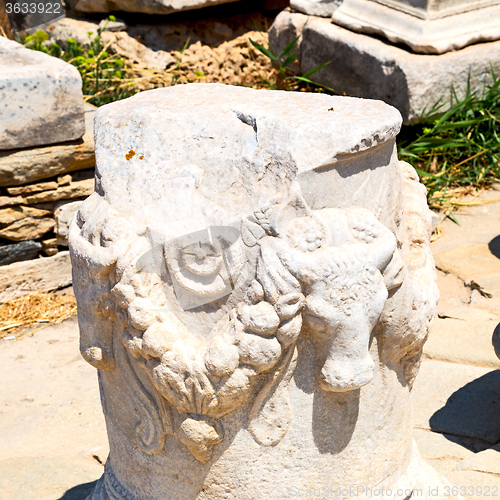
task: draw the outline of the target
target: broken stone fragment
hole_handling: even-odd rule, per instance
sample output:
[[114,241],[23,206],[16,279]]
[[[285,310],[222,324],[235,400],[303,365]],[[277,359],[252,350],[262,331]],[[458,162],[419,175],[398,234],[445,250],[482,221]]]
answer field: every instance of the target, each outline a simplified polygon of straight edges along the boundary
[[21,196],[17,196],[13,197],[9,196],[0,196],[0,208],[3,207],[19,205],[23,204],[26,200]]
[[23,241],[18,243],[6,245],[0,247],[0,265],[7,265],[16,262],[24,261],[36,258],[39,252],[42,248],[42,244],[31,240]]
[[82,139],[68,143],[54,145],[50,146],[8,151],[0,151],[0,186],[20,186],[40,180],[50,178],[60,174],[92,168],[95,162],[94,153],[93,122],[95,107],[85,104],[85,134]]
[[58,143],[80,139],[84,134],[85,130],[83,106],[82,81],[78,70],[70,64],[41,52],[27,49],[18,43],[0,36],[0,93],[2,105],[0,109],[0,150],[6,150]]
[[0,210],[0,227],[2,227],[23,219],[27,217],[36,218],[40,218],[52,216],[52,212],[33,207],[23,206],[16,206],[13,208],[6,208]]
[[82,202],[80,201],[76,201],[74,202],[63,202],[56,204],[54,214],[56,223],[55,227],[55,231],[57,238],[57,244],[64,246],[68,246],[68,240],[67,240],[69,224],[76,213]]
[[55,222],[53,218],[34,218],[29,216],[16,221],[0,230],[0,238],[4,238],[13,241],[19,241],[37,239],[41,237],[55,227]]
[[94,190],[94,179],[87,179],[79,181],[73,182],[70,185],[57,187],[57,189],[45,191],[24,197],[26,204],[34,204],[50,202],[68,199],[86,197],[90,195]]
[[53,24],[49,29],[51,40],[64,46],[67,42],[68,38],[72,38],[83,45],[87,45],[100,33],[101,44],[107,47],[106,51],[111,54],[115,54],[126,59],[129,63],[141,68],[164,70],[176,61],[171,54],[163,50],[153,50],[132,37],[125,31],[126,25],[122,22],[102,21],[99,25],[86,21],[71,19],[67,18]]
[[35,291],[49,291],[58,289],[70,285],[72,280],[71,275],[71,266],[69,252],[63,251],[52,257],[38,258],[24,262],[17,262],[0,267],[0,303],[5,302]]
[[57,242],[57,238],[51,238],[49,239],[44,240],[40,243],[42,244],[43,253],[48,256],[52,256],[57,254],[58,253]]
[[16,195],[27,195],[44,191],[52,190],[58,188],[58,183],[54,181],[49,182],[45,182],[34,184],[22,186],[7,188],[6,189],[9,195],[15,196]]

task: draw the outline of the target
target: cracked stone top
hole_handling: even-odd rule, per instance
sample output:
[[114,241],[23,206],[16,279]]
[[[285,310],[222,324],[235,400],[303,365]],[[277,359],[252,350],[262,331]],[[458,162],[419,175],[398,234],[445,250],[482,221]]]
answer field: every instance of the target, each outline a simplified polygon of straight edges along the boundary
[[[226,224],[251,207],[256,200],[274,196],[300,174],[333,164],[341,157],[366,150],[393,139],[400,129],[401,115],[396,109],[382,102],[315,94],[254,90],[217,84],[192,84],[144,92],[129,99],[102,107],[96,114],[95,128],[97,189],[111,205],[124,210],[132,208],[141,219],[148,211],[148,219],[168,220],[174,237],[196,227],[174,229],[176,214],[182,214],[179,226],[199,212],[200,229],[209,224]],[[186,217],[188,205],[192,208],[190,216]]]

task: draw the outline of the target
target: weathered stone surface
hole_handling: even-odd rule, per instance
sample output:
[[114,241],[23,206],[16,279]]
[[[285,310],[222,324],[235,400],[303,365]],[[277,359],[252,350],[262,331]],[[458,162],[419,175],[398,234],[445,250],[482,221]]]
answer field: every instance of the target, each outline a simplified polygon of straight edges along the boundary
[[0,150],[6,150],[75,140],[84,136],[85,128],[83,110],[82,82],[78,70],[72,65],[43,53],[27,49],[15,42],[0,36],[0,94],[3,104],[0,110]]
[[457,470],[468,470],[500,475],[500,452],[495,449],[488,449],[463,459],[457,466]]
[[47,210],[39,209],[34,207],[22,206],[17,206],[13,208],[6,208],[0,210],[0,227],[3,227],[12,223],[23,219],[27,217],[37,218],[41,218],[51,216],[53,213]]
[[41,243],[29,240],[9,245],[0,246],[0,265],[7,265],[12,263],[34,259],[42,248]]
[[416,3],[411,0],[344,0],[333,12],[332,20],[336,23],[354,31],[383,35],[393,42],[406,44],[417,52],[438,54],[462,48],[473,43],[498,40],[500,36],[500,25],[498,21],[500,14],[500,0],[450,0],[444,1],[424,0]]
[[174,57],[169,53],[161,50],[155,51],[140,43],[125,32],[120,32],[116,33],[110,32],[104,32],[101,36],[103,43],[107,45],[109,43],[110,52],[125,58],[131,63],[141,68],[163,70],[175,63]]
[[[456,363],[462,363],[500,369],[500,363],[491,346],[491,337],[493,330],[498,322],[498,317],[483,310],[462,306],[461,308],[449,309],[440,312],[439,316],[435,319],[428,339],[424,347],[424,354],[430,358],[444,360]],[[453,341],[449,342],[452,337]]]
[[139,2],[136,0],[79,0],[77,6],[78,10],[84,12],[110,12],[115,11],[138,12],[149,14],[167,14],[180,11],[196,9],[213,5],[235,1],[234,0],[146,0]]
[[472,90],[482,91],[493,81],[491,71],[500,74],[500,42],[481,43],[442,55],[429,55],[415,54],[391,44],[370,36],[353,32],[333,24],[327,19],[284,11],[277,16],[269,32],[270,44],[277,53],[302,32],[302,40],[297,52],[297,58],[300,64],[297,70],[303,74],[330,60],[327,66],[314,75],[314,80],[349,95],[382,100],[396,107],[402,113],[405,124],[418,121],[424,110],[429,110],[439,101],[446,104],[442,109],[446,109],[453,95],[452,86],[460,99],[465,95],[469,81]]
[[421,454],[423,458],[431,460],[450,459],[462,459],[474,455],[473,451],[469,450],[464,444],[460,442],[460,438],[452,435],[444,435],[440,433],[421,429],[414,429],[414,436]]
[[65,186],[61,186],[54,190],[45,191],[24,197],[25,203],[30,204],[36,204],[83,197],[89,196],[94,190],[94,179],[84,179],[84,180],[73,182],[69,185]]
[[19,241],[37,239],[41,237],[55,227],[55,222],[53,218],[40,218],[26,217],[26,218],[19,220],[0,230],[0,237],[13,241]]
[[444,272],[454,274],[467,283],[475,282],[480,286],[483,291],[496,297],[500,297],[500,260],[499,256],[495,255],[497,249],[493,249],[494,253],[488,244],[483,245],[460,247],[435,256],[436,267]]
[[0,417],[0,470],[0,500],[85,500],[104,468],[93,455],[105,461],[107,444],[105,425],[100,407],[97,374],[78,354],[78,329],[75,316],[59,324],[52,325],[15,341],[1,341],[0,358],[0,379],[2,383]]
[[458,436],[480,439],[489,443],[495,444],[500,441],[500,421],[498,415],[500,404],[500,371],[479,367],[432,360],[423,361],[413,392],[413,396],[415,400],[415,424],[417,428],[430,429],[436,432],[448,433]]
[[48,256],[52,256],[57,254],[58,252],[57,242],[57,238],[49,238],[51,239],[46,239],[41,242],[44,255]]
[[94,154],[93,121],[96,107],[85,104],[85,134],[82,139],[71,143],[57,144],[52,146],[10,151],[0,151],[0,186],[19,186],[69,172],[92,168],[95,162]]
[[487,497],[490,498],[494,495],[497,496],[500,494],[500,480],[498,475],[481,473],[474,471],[454,471],[446,476],[454,488],[448,489],[449,492],[460,495],[468,500],[476,500],[479,498],[483,499]]
[[8,301],[34,291],[49,291],[68,286],[71,282],[71,265],[68,251],[63,251],[52,257],[40,258],[23,262],[18,262],[8,265],[0,267],[0,303]]
[[[97,36],[99,30],[104,30],[101,34],[101,42],[107,47],[107,51],[112,54],[116,54],[126,59],[131,63],[143,68],[163,70],[176,61],[168,52],[161,50],[155,51],[142,44],[121,29],[113,29],[113,23],[107,23],[104,21],[99,25],[91,22],[66,18],[52,25],[49,29],[51,39],[60,44],[66,44],[68,38],[72,38],[82,44],[88,44],[93,37]],[[123,28],[123,23],[116,23],[119,27]]]
[[13,196],[18,195],[22,195],[31,194],[43,191],[57,189],[59,184],[55,181],[51,181],[49,182],[44,182],[22,186],[14,187],[10,188],[6,188],[7,193]]
[[72,219],[76,213],[81,204],[80,200],[75,202],[69,202],[63,203],[56,205],[55,213],[54,213],[56,224],[55,228],[55,232],[57,236],[57,241],[59,245],[68,246],[68,233],[69,225]]
[[24,202],[24,198],[20,196],[13,197],[7,196],[0,196],[0,207],[2,207],[13,206],[22,204]]
[[185,85],[147,92],[102,108],[96,114],[96,193],[83,202],[69,230],[83,357],[99,370],[105,413],[110,434],[110,458],[92,500],[139,498],[220,499],[222,495],[252,499],[289,497],[291,485],[301,489],[363,485],[399,487],[394,497],[401,500],[412,494],[413,488],[443,484],[437,474],[425,465],[412,442],[410,390],[437,301],[436,279],[429,243],[431,218],[424,189],[411,165],[397,161],[394,140],[401,122],[398,111],[380,102],[313,94],[263,91],[217,85]]
[[82,45],[87,45],[98,35],[99,25],[97,22],[92,22],[87,20],[66,18],[49,25],[48,31],[51,41],[60,45],[64,46],[69,38],[71,38]]
[[342,0],[290,0],[290,7],[298,11],[309,15],[330,18],[342,2]]

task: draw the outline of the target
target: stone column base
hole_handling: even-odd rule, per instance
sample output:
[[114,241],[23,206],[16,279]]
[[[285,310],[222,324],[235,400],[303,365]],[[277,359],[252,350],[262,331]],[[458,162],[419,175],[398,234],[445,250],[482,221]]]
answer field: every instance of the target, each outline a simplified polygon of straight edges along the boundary
[[[381,484],[363,487],[366,491],[358,491],[357,487],[346,485],[344,493],[340,490],[331,492],[330,498],[337,500],[349,500],[351,496],[359,500],[405,500],[411,497],[421,500],[432,500],[459,499],[451,494],[452,490],[451,484],[422,459],[415,442],[413,442],[413,454],[410,462],[403,467],[399,475],[389,478]],[[109,459],[107,460],[104,473],[99,480],[93,492],[85,500],[142,500],[126,490],[119,482],[115,476]],[[326,499],[328,492],[324,491]]]
[[400,109],[405,124],[418,122],[422,114],[439,102],[446,103],[442,110],[449,108],[449,103],[455,90],[459,98],[465,95],[469,82],[472,90],[481,92],[493,81],[491,73],[500,74],[500,41],[477,44],[460,50],[440,55],[417,54],[372,36],[353,32],[333,24],[330,20],[287,11],[283,11],[276,19],[271,28],[269,36],[271,45],[277,54],[292,40],[302,32],[297,58],[300,64],[294,69],[303,74],[324,63],[330,61],[328,65],[313,76],[314,80],[346,95],[365,98],[379,99]]

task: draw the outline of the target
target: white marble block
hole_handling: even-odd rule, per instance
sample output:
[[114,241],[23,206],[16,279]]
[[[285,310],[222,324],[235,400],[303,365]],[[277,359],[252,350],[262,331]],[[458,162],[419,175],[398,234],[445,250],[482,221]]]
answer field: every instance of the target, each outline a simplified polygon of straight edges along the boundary
[[0,37],[0,150],[16,149],[57,143],[79,139],[85,132],[82,85],[80,74],[75,67],[61,60],[38,51],[26,49],[19,43]]
[[500,0],[421,0],[417,2],[413,0],[343,0],[338,9],[334,9],[332,18],[335,23],[358,32],[379,34],[394,42],[407,44],[413,51],[421,53],[438,54],[458,49],[477,42],[500,40]]
[[412,439],[411,389],[439,296],[429,238],[431,219],[425,191],[412,167],[396,159],[395,138],[402,122],[398,111],[382,102],[305,93],[277,92],[211,84],[193,84],[149,91],[100,108],[96,115],[96,192],[82,204],[70,227],[69,236],[83,357],[97,368],[111,449],[104,473],[89,500],[157,500],[286,499],[325,490],[333,498],[375,498],[405,499],[418,490],[418,498],[435,498],[429,489],[444,485],[436,473],[421,460]]
[[500,0],[323,0],[290,0],[290,6],[294,9],[310,15],[332,18],[333,22],[357,32],[381,35],[392,42],[405,44],[418,53],[439,54],[459,49],[478,42],[492,41],[500,39]]

